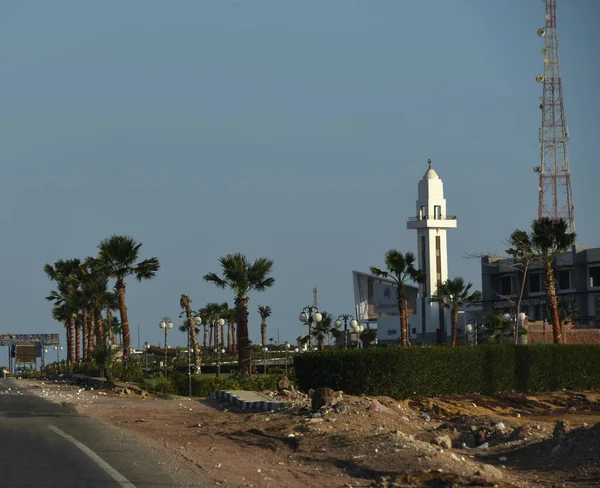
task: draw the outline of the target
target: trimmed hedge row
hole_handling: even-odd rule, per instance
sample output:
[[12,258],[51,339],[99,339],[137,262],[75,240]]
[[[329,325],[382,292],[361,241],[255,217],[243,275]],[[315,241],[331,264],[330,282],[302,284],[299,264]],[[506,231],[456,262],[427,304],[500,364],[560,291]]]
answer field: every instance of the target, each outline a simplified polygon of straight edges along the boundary
[[306,353],[295,357],[294,362],[297,384],[303,391],[325,386],[351,394],[385,395],[398,399],[420,396],[438,396],[444,394],[456,394],[475,393],[492,394],[513,391],[544,391],[564,388],[579,389],[600,389],[600,345],[545,345],[493,345],[448,347],[388,348],[353,349]]

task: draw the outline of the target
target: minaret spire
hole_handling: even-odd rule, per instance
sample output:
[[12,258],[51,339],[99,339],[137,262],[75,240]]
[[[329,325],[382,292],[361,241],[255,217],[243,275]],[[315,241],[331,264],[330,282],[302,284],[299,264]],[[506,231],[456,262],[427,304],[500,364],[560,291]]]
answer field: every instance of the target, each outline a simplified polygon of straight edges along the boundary
[[428,169],[431,169],[431,164],[432,160],[430,159],[428,159]]

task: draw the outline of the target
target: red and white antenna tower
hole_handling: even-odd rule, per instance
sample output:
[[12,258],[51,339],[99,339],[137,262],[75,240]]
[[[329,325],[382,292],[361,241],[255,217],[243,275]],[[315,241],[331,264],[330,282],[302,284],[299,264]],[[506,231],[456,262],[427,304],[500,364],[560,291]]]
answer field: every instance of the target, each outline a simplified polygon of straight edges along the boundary
[[546,5],[546,25],[537,31],[538,35],[544,39],[544,47],[542,51],[544,58],[544,73],[536,75],[536,81],[543,84],[543,91],[540,107],[542,111],[542,124],[539,134],[541,149],[541,159],[540,166],[535,167],[534,172],[539,173],[538,200],[538,218],[547,217],[554,219],[563,218],[568,224],[571,232],[575,232],[574,206],[572,202],[572,194],[568,150],[568,141],[569,135],[565,117],[564,108],[559,56],[559,45],[556,24],[556,8],[557,0],[542,0]]

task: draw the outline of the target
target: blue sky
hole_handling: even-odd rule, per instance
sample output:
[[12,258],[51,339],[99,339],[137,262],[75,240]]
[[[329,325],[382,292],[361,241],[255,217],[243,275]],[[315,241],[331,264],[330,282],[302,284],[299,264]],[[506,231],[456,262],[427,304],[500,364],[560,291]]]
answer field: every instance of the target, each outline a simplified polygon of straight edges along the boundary
[[[465,252],[503,251],[503,239],[515,228],[526,228],[537,213],[537,178],[531,169],[539,163],[538,130],[541,120],[536,74],[543,70],[542,41],[535,33],[544,23],[544,4],[538,0],[483,1],[479,0],[326,0],[185,1],[141,0],[96,2],[6,0],[0,4],[0,69],[1,87],[0,144],[4,170],[0,179],[0,222],[3,230],[0,293],[3,321],[0,332],[59,332],[44,297],[52,287],[43,272],[43,265],[64,258],[94,255],[98,241],[112,234],[130,234],[143,243],[143,257],[158,256],[163,268],[153,282],[128,282],[128,303],[134,346],[139,325],[142,341],[163,342],[158,323],[163,315],[179,316],[179,294],[189,294],[196,309],[211,301],[234,301],[231,293],[202,282],[205,272],[219,271],[217,259],[228,252],[243,252],[251,259],[264,255],[274,260],[276,284],[269,292],[250,296],[250,339],[258,338],[260,303],[273,307],[269,336],[291,341],[304,331],[296,316],[311,301],[313,286],[318,287],[320,308],[337,314],[353,312],[351,270],[383,265],[383,254],[390,248],[416,252],[416,233],[406,229],[406,219],[414,214],[417,187],[430,159],[444,181],[449,213],[458,215],[459,228],[449,232],[449,273],[480,284],[479,262],[463,258]],[[560,1],[558,13],[561,60],[579,243],[600,246],[596,194],[600,174],[597,145],[600,115],[597,21],[600,16],[600,1]],[[174,342],[184,344],[184,334],[172,332]]]

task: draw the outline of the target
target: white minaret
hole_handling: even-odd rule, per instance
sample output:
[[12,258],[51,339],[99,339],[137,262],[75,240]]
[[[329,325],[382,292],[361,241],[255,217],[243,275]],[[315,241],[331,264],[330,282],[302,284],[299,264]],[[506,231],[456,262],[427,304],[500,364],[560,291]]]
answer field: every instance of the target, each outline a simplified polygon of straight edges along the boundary
[[[446,215],[446,200],[444,199],[443,182],[431,167],[431,160],[428,159],[429,168],[418,185],[417,213],[415,217],[410,217],[407,223],[407,229],[417,229],[418,243],[418,268],[425,273],[425,282],[419,285],[420,299],[420,308],[417,312],[421,325],[421,338],[422,343],[445,342],[449,331],[450,324],[446,313],[441,313],[438,305],[430,302],[431,297],[436,293],[439,283],[445,282],[448,278],[447,248],[446,229],[457,227],[457,217]],[[444,329],[444,334],[439,330]]]

